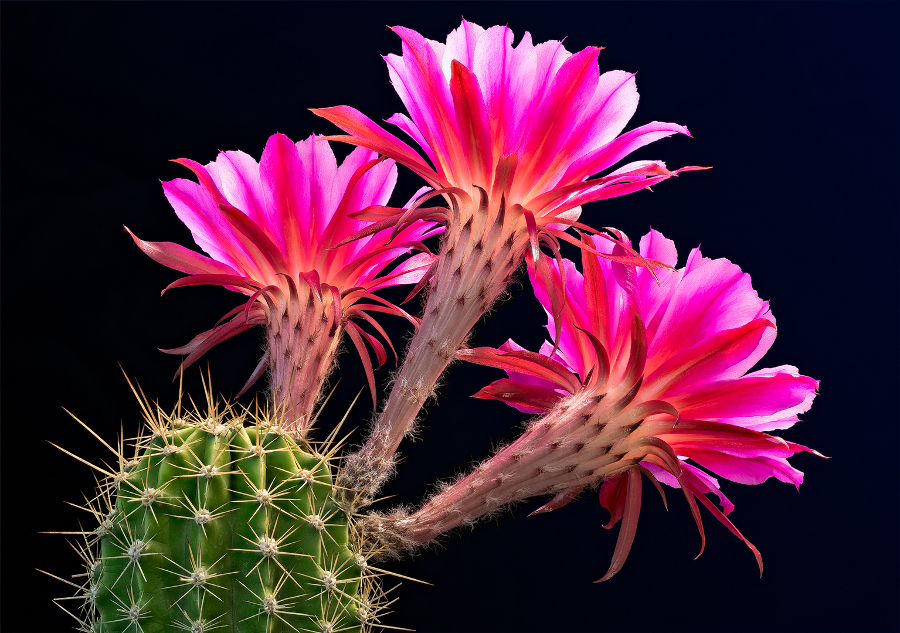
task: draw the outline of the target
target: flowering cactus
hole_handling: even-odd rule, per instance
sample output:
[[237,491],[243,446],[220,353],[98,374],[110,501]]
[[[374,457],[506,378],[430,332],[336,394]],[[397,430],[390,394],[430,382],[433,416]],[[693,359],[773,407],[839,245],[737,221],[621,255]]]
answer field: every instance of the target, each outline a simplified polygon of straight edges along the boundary
[[[431,290],[422,321],[369,443],[347,462],[344,486],[369,490],[361,499],[371,499],[389,471],[393,454],[438,379],[478,319],[501,294],[528,251],[544,275],[548,261],[540,256],[539,245],[545,244],[559,258],[559,240],[582,244],[565,230],[571,227],[594,231],[578,221],[582,204],[640,191],[696,166],[670,171],[662,161],[634,161],[593,180],[587,177],[610,170],[634,150],[672,134],[690,134],[685,126],[654,122],[621,134],[639,103],[634,74],[621,71],[599,73],[597,59],[601,48],[591,47],[572,55],[557,40],[534,45],[529,33],[513,48],[513,32],[505,26],[486,29],[465,21],[442,44],[401,26],[393,29],[402,39],[403,55],[385,57],[393,85],[411,116],[396,113],[389,121],[409,135],[431,161],[433,168],[402,140],[380,128],[363,114],[348,106],[312,110],[350,133],[332,138],[375,150],[414,170],[436,189],[429,196],[444,194],[451,209],[398,210],[391,216],[371,214],[380,227],[394,227],[395,234],[420,217],[440,221],[448,227],[437,259],[421,283],[431,278]],[[640,255],[628,248],[614,258],[629,263],[640,262]]]
[[[166,287],[219,284],[248,297],[211,329],[171,352],[187,355],[179,374],[213,346],[257,324],[266,327],[266,351],[243,391],[269,370],[271,400],[254,412],[218,407],[209,391],[207,411],[165,413],[143,401],[147,432],[139,435],[129,460],[121,439],[114,467],[90,465],[106,477],[87,506],[100,527],[82,532],[85,571],[78,585],[82,632],[235,631],[363,632],[379,626],[384,601],[370,560],[406,552],[518,500],[551,495],[535,515],[563,507],[587,488],[597,488],[611,526],[623,522],[606,580],[621,570],[636,535],[644,474],[666,499],[662,484],[682,489],[705,543],[698,502],[752,549],[762,573],[761,555],[726,516],[734,509],[712,474],[751,485],[773,477],[800,486],[802,475],[787,458],[810,449],[768,433],[790,428],[811,405],[818,383],[789,366],[752,371],[775,339],[775,319],[739,267],[725,259],[709,260],[696,248],[679,270],[674,243],[652,230],[636,248],[615,228],[599,232],[580,222],[581,204],[636,192],[697,166],[670,171],[660,160],[616,165],[636,148],[688,129],[676,124],[654,122],[622,134],[638,101],[633,73],[597,70],[598,47],[571,54],[557,41],[533,45],[528,33],[516,47],[508,27],[482,28],[464,21],[441,45],[399,26],[404,55],[386,57],[392,81],[409,113],[389,119],[411,137],[427,158],[349,106],[315,110],[350,134],[332,138],[358,145],[339,167],[326,138],[314,136],[296,144],[280,133],[270,137],[259,163],[242,152],[224,152],[206,166],[181,158],[198,179],[163,182],[164,193],[207,257],[176,244],[132,239],[152,259],[189,275]],[[506,370],[508,377],[484,387],[474,397],[497,399],[536,417],[518,439],[411,513],[367,510],[395,464],[394,454],[441,374],[454,358]],[[418,327],[386,404],[360,451],[341,457],[336,425],[322,444],[310,439],[322,390],[345,331],[362,358],[374,407],[377,390],[367,344],[381,366],[388,358],[384,345],[363,323],[394,348],[372,312],[399,315]],[[547,312],[551,340],[532,353],[510,340],[498,349],[465,347],[470,329],[504,290],[523,260],[538,299]],[[421,321],[374,292],[399,283],[430,291]],[[386,206],[396,179],[396,160],[428,182],[403,209]],[[582,271],[560,254],[560,240],[581,248]],[[444,231],[436,257],[422,241]],[[441,195],[449,208],[424,205]],[[398,256],[417,253],[387,271]]]
[[[87,505],[101,525],[88,533],[81,553],[86,565],[82,628],[96,633],[169,631],[176,628],[196,633],[226,627],[246,632],[291,630],[358,631],[378,622],[377,584],[349,515],[336,505],[330,464],[337,447],[330,441],[320,448],[303,441],[314,420],[312,413],[345,330],[363,359],[374,402],[374,377],[364,340],[373,348],[380,364],[386,360],[384,345],[353,321],[365,321],[392,345],[371,312],[386,312],[417,320],[372,292],[387,286],[417,282],[434,259],[420,240],[442,229],[422,220],[407,227],[396,242],[386,246],[388,229],[331,250],[326,245],[358,230],[365,223],[352,217],[358,210],[387,202],[396,180],[396,166],[364,149],[354,150],[339,168],[328,142],[313,137],[296,144],[280,133],[270,138],[259,164],[243,152],[224,152],[207,166],[181,158],[200,181],[176,180],[162,184],[167,198],[209,258],[173,243],[146,242],[131,234],[138,246],[156,261],[188,274],[165,288],[215,283],[248,295],[249,299],[223,317],[226,321],[172,352],[188,354],[179,373],[213,346],[257,324],[266,326],[268,347],[245,389],[268,367],[271,379],[272,405],[260,415],[211,409],[182,417],[144,407],[148,433],[135,440],[135,458],[126,460],[124,448],[115,451],[119,469],[91,466],[106,477],[95,500]],[[413,250],[423,251],[379,276],[397,257]]]
[[124,451],[116,451],[118,472],[95,467],[108,478],[89,505],[100,525],[86,537],[82,552],[87,580],[80,586],[85,629],[97,633],[185,631],[197,633],[221,629],[266,633],[285,630],[358,631],[378,622],[380,603],[376,574],[352,538],[352,524],[332,499],[331,454],[324,454],[274,424],[266,414],[249,415],[213,407],[208,411],[169,415],[146,408],[147,433],[137,439],[134,459],[125,459]]
[[[709,260],[694,248],[683,269],[661,269],[656,280],[648,270],[606,259],[583,249],[583,276],[569,259],[551,263],[552,275],[566,287],[562,313],[555,316],[549,286],[529,268],[532,285],[548,316],[547,331],[558,336],[555,343],[545,342],[539,353],[528,352],[510,340],[500,348],[461,349],[459,358],[506,370],[509,376],[481,389],[474,397],[500,400],[524,412],[541,414],[518,439],[478,467],[467,477],[439,493],[412,516],[373,520],[386,542],[398,547],[419,545],[456,526],[473,521],[505,504],[549,493],[553,498],[533,514],[548,512],[567,504],[583,490],[601,483],[600,501],[612,516],[606,528],[623,521],[607,580],[621,569],[634,538],[641,501],[641,472],[651,480],[666,500],[659,482],[683,489],[705,544],[697,499],[753,551],[762,573],[761,555],[726,516],[735,507],[720,490],[718,481],[688,460],[737,483],[758,484],[773,476],[799,487],[803,474],[788,463],[787,457],[802,451],[817,452],[764,432],[790,428],[811,405],[819,383],[788,365],[746,373],[762,357],[775,340],[775,319],[739,267],[725,259]],[[674,243],[653,230],[640,241],[641,256],[674,267],[678,259]],[[624,247],[585,237],[591,248],[613,254]],[[705,495],[717,495],[724,514]]]
[[[295,144],[280,133],[269,138],[259,164],[244,152],[223,152],[206,167],[186,158],[175,161],[193,170],[200,183],[180,179],[162,184],[167,198],[207,257],[173,243],[146,242],[131,234],[137,244],[150,258],[189,275],[172,283],[163,292],[176,287],[207,284],[222,285],[250,296],[248,301],[224,316],[225,323],[197,336],[185,346],[167,351],[187,355],[180,372],[217,344],[255,325],[266,325],[268,348],[241,394],[269,368],[275,405],[283,410],[284,426],[305,433],[322,385],[332,365],[342,330],[347,332],[361,356],[374,400],[375,389],[372,367],[363,341],[370,343],[380,364],[387,358],[383,344],[353,321],[366,321],[393,346],[369,312],[387,312],[415,320],[404,311],[372,293],[379,288],[417,282],[431,265],[433,257],[421,241],[442,229],[421,220],[394,234],[397,239],[387,247],[388,228],[334,249],[327,248],[368,223],[353,217],[362,209],[387,203],[397,178],[396,166],[363,149],[352,152],[338,168],[330,144],[314,136]],[[413,250],[422,251],[395,268],[389,275],[377,276],[399,256]]]

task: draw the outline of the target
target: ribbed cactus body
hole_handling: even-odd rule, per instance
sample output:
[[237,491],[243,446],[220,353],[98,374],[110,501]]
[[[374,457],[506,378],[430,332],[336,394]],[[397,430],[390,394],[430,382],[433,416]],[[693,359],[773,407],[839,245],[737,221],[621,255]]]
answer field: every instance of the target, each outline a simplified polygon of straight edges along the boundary
[[333,478],[327,459],[275,428],[207,420],[161,425],[133,459],[107,485],[106,498],[113,504],[97,532],[99,548],[91,562],[86,604],[93,613],[89,620],[97,633],[156,632],[183,630],[195,633],[218,630],[239,633],[363,631],[370,608],[365,599],[372,587],[365,559],[350,550],[347,516],[332,502]]

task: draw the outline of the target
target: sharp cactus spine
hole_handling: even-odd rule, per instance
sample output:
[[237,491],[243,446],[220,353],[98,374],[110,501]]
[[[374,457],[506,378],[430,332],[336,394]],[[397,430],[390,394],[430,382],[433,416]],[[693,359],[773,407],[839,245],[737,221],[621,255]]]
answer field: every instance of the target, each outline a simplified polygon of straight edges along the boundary
[[76,589],[76,595],[59,600],[76,600],[78,609],[62,607],[79,622],[79,630],[96,633],[145,633],[180,630],[196,633],[220,630],[244,633],[311,632],[364,632],[378,626],[387,606],[378,576],[382,573],[367,562],[374,552],[364,550],[354,519],[335,503],[333,468],[340,442],[335,441],[340,424],[323,444],[315,445],[285,430],[264,412],[236,411],[228,405],[221,411],[211,401],[208,411],[166,415],[143,400],[147,432],[134,441],[134,458],[127,459],[122,439],[115,449],[88,428],[116,457],[118,468],[102,468],[77,457],[105,476],[83,508],[96,520],[96,528],[63,534],[80,534],[85,542],[74,547],[84,563],[84,572],[68,580],[53,576]]

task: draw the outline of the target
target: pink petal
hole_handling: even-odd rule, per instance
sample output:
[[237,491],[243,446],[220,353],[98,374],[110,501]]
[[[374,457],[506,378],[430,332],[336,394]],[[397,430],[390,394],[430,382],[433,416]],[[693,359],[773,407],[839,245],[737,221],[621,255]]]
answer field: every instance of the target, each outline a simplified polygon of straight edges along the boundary
[[449,34],[443,52],[441,68],[444,76],[449,81],[452,75],[451,67],[454,60],[459,62],[469,69],[474,67],[475,54],[477,42],[485,31],[482,27],[463,19],[460,26]]
[[603,146],[586,154],[571,164],[562,177],[561,182],[578,182],[594,174],[601,172],[622,160],[629,154],[639,148],[656,141],[678,133],[690,136],[689,130],[685,127],[674,123],[653,122],[634,129]]
[[[736,328],[763,316],[774,323],[774,319],[768,313],[768,304],[761,300],[753,288],[750,276],[742,272],[739,267],[724,259],[712,260],[701,258],[696,250],[665,307],[665,312],[660,321],[650,348],[651,362],[648,368],[651,372],[658,364],[719,332]],[[740,363],[735,365],[723,378],[740,376],[759,360],[774,340],[775,332],[773,328],[760,339],[759,346]]]
[[635,113],[639,98],[635,80],[635,74],[615,69],[602,74],[599,78],[596,91],[586,109],[584,120],[577,142],[589,144],[590,149],[601,147],[614,140],[621,132]]
[[599,73],[596,61],[600,48],[590,47],[568,58],[554,77],[546,100],[538,107],[523,143],[523,149],[520,156],[525,167],[519,176],[527,182],[531,191],[544,191],[547,184],[555,180],[556,169],[550,169],[554,163],[565,162],[571,152],[579,149],[567,146],[565,142],[596,90]]
[[422,133],[411,119],[402,113],[395,113],[385,121],[398,127],[413,139],[426,154],[433,164],[438,164],[434,152],[422,134]]
[[737,457],[714,451],[692,451],[691,458],[704,467],[732,481],[743,484],[752,485],[759,484],[774,476],[780,481],[787,483],[793,483],[798,489],[803,480],[803,473],[789,465],[786,458],[760,456],[747,458],[743,457]]
[[[305,199],[307,206],[296,224],[304,231],[310,253],[318,250],[318,237],[323,233],[342,197],[343,188],[339,188],[338,170],[335,156],[328,142],[319,139],[323,137],[312,136],[307,139],[295,143],[298,157],[302,166],[301,171],[302,184],[300,186],[304,194],[300,199]],[[356,157],[363,158],[369,154],[364,150],[359,150]],[[349,169],[349,174],[343,173],[345,183],[355,170]]]
[[234,236],[232,227],[221,215],[212,200],[198,184],[188,180],[177,179],[162,183],[165,195],[178,217],[190,230],[194,241],[214,259],[227,265],[236,270],[241,270],[251,264],[251,260]]
[[309,202],[309,182],[305,179],[306,174],[300,159],[297,147],[288,137],[282,134],[276,134],[269,138],[260,162],[260,168],[263,197],[265,203],[266,229],[273,237],[273,241],[282,251],[291,268],[302,269],[303,253],[309,249],[309,220],[304,211]]
[[406,74],[400,78],[409,93],[409,98],[417,100],[417,109],[412,109],[405,103],[413,119],[428,140],[444,173],[452,176],[453,182],[466,185],[471,181],[464,151],[459,142],[459,134],[453,114],[453,106],[448,84],[441,70],[440,61],[428,41],[415,31],[400,26],[391,28],[403,39],[403,58],[392,58],[397,62],[392,67],[397,71],[402,68]]
[[781,373],[768,376],[746,376],[739,379],[713,382],[695,389],[684,391],[670,399],[684,417],[709,420],[731,418],[749,418],[764,417],[778,414],[783,417],[808,410],[815,395],[817,382],[807,377]]
[[648,375],[644,383],[646,397],[667,399],[674,398],[683,390],[690,386],[704,381],[727,378],[734,373],[734,367],[743,365],[753,352],[757,349],[766,329],[775,329],[770,320],[760,318],[733,329],[715,333],[692,347],[670,357],[654,371]]
[[241,210],[258,225],[264,226],[265,209],[258,164],[255,159],[243,152],[237,151],[226,151],[219,154],[215,162],[207,166],[211,173],[215,173],[221,189],[229,204]]

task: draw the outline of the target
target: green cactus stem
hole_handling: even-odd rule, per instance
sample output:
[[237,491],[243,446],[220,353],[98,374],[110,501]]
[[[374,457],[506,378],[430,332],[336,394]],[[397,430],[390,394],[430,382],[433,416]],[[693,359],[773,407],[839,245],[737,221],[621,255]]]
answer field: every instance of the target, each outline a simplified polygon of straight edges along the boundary
[[378,627],[385,601],[376,569],[370,566],[353,521],[335,502],[333,465],[338,449],[335,430],[323,445],[315,445],[273,423],[264,412],[237,411],[226,405],[222,411],[212,404],[206,413],[166,414],[144,402],[146,432],[134,442],[134,456],[128,460],[121,439],[117,449],[103,442],[117,457],[118,469],[97,466],[77,457],[103,475],[95,497],[86,499],[85,508],[98,522],[93,530],[67,533],[84,537],[76,547],[86,570],[66,583],[77,589],[77,608],[62,607],[77,620],[81,631],[96,633],[141,633],[226,631],[236,633],[362,633]]

